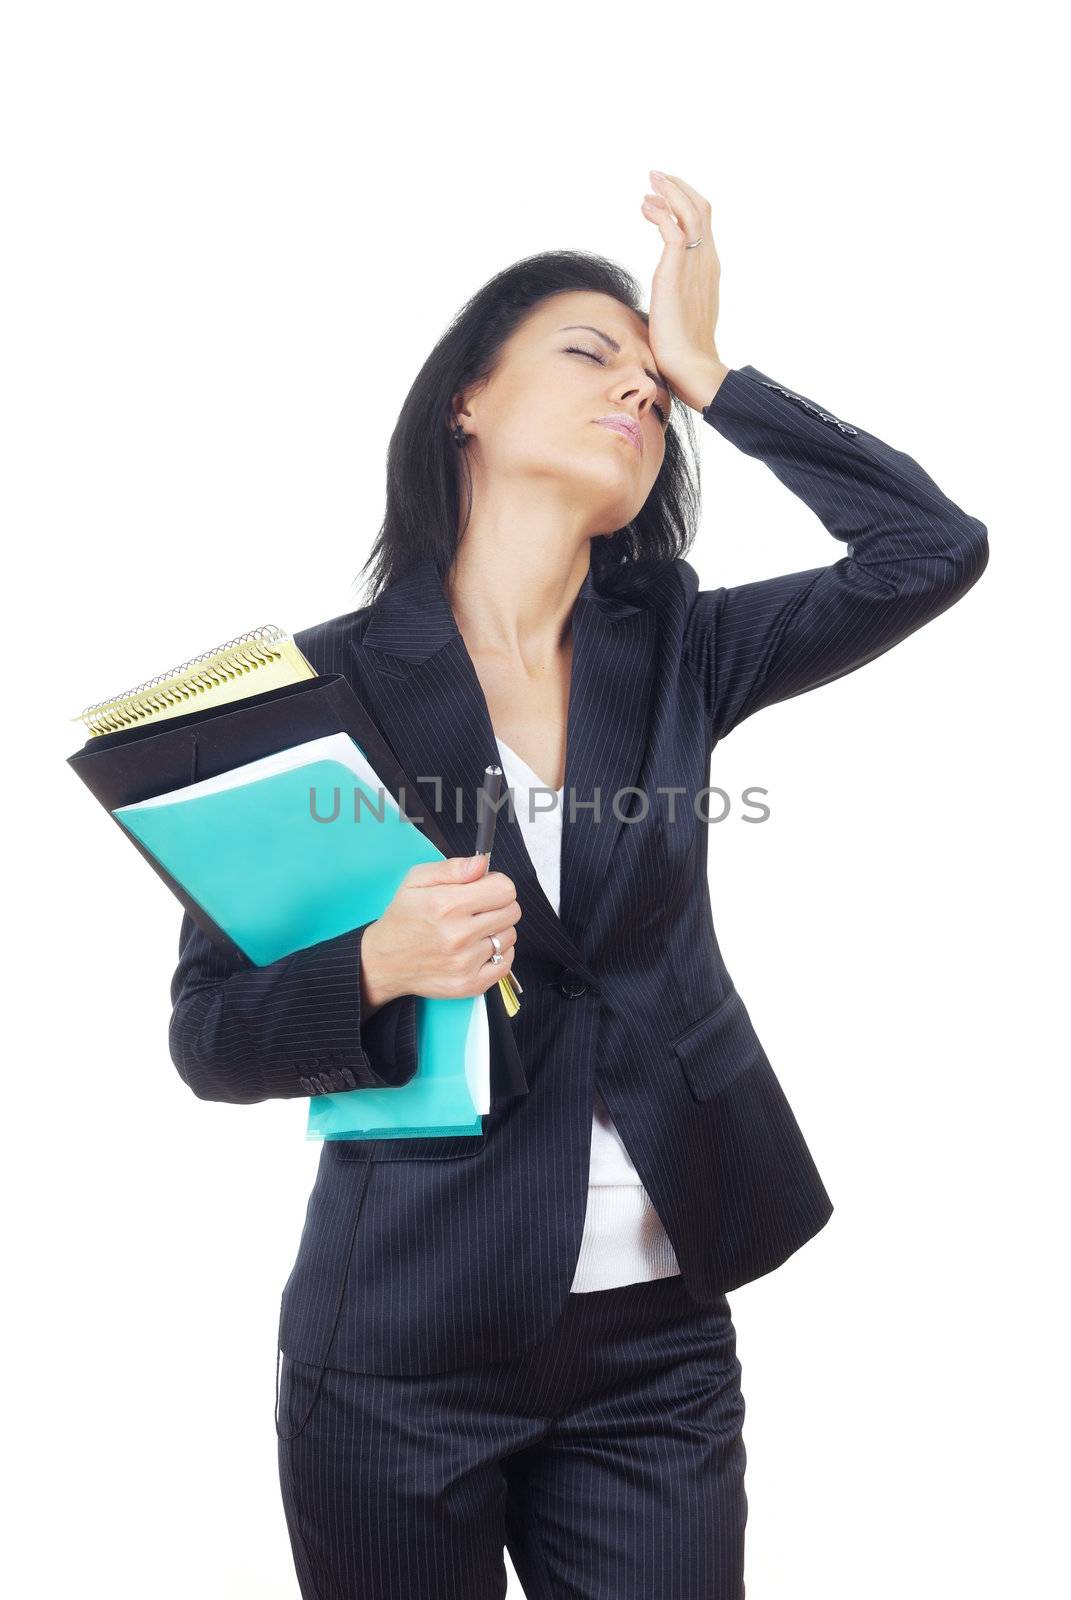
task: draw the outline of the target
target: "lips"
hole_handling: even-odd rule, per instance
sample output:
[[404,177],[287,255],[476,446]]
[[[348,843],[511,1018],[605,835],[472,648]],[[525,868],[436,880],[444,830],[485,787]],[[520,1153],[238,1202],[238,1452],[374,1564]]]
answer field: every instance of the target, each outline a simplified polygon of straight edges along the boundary
[[633,444],[641,452],[643,448],[643,438],[642,431],[634,419],[624,414],[614,414],[597,420],[598,425],[624,434]]

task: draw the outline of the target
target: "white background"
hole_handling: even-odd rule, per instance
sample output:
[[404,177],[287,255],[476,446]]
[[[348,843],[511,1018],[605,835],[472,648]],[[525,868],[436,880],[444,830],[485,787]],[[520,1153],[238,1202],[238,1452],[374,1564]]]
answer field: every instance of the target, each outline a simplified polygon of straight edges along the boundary
[[[177,1077],[166,1040],[180,910],[64,763],[81,742],[80,708],[263,620],[298,630],[364,603],[354,581],[382,515],[385,444],[414,373],[460,303],[506,263],[545,247],[585,247],[620,259],[649,288],[661,241],[639,210],[652,164],[683,176],[711,199],[723,275],[718,347],[909,453],[991,534],[989,570],[960,604],[863,671],[754,717],[715,753],[712,782],[770,789],[771,822],[715,828],[709,870],[721,946],[836,1204],[832,1222],[779,1271],[732,1294],[747,1406],[748,1600],[1048,1596],[1061,1589],[1066,1498],[1066,920],[1060,761],[1066,732],[1066,281],[1058,65],[1041,6],[847,5],[385,8],[229,3],[35,5],[8,10],[2,38],[3,263],[6,783],[5,1429],[8,1589],[22,1599],[98,1589],[116,1599],[297,1600],[278,1485],[273,1414],[278,1300],[296,1251],[320,1147],[304,1141],[306,1102],[200,1103]],[[698,419],[705,511],[691,556],[706,588],[814,566],[843,554],[802,502]]]

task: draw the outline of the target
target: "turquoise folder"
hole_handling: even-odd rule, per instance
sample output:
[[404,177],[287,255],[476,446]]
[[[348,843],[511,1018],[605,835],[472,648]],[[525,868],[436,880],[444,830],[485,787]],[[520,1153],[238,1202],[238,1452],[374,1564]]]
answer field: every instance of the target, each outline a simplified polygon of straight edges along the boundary
[[[372,775],[355,740],[342,732],[241,767],[221,777],[113,811],[115,817],[172,875],[258,967],[381,916],[410,865],[446,857],[401,811],[388,791],[362,777],[353,766],[328,754],[343,740]],[[366,1088],[310,1098],[306,1138],[340,1138],[482,1133],[481,1113],[489,1108],[489,1036],[483,995],[456,999],[416,998],[418,1070],[408,1084],[390,1088]],[[288,770],[264,771],[281,759],[297,761]]]

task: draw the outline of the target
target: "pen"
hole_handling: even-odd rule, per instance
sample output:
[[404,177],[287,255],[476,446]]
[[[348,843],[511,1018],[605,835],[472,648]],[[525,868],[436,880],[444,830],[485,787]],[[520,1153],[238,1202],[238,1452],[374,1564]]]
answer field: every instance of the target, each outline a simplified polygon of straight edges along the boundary
[[[483,782],[477,804],[478,823],[475,853],[490,855],[497,823],[498,804],[505,776],[500,765],[490,764],[484,768]],[[519,996],[524,990],[511,971],[498,981],[508,1015],[515,1015],[519,1007]]]

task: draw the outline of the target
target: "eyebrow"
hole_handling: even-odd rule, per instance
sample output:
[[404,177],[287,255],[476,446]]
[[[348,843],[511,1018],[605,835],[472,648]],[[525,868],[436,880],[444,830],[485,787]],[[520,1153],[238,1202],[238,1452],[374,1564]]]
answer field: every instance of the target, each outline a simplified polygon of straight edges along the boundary
[[[583,330],[592,332],[602,339],[615,354],[620,352],[621,347],[619,343],[603,331],[590,325],[566,325],[557,331]],[[663,391],[671,402],[672,400],[671,392],[665,381],[658,372],[644,367],[645,372]]]

